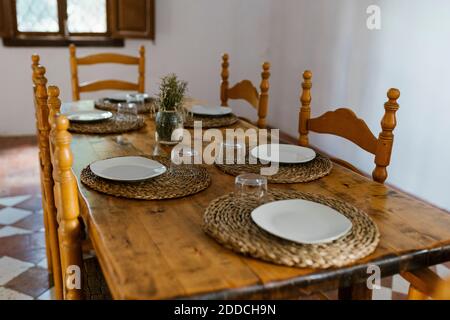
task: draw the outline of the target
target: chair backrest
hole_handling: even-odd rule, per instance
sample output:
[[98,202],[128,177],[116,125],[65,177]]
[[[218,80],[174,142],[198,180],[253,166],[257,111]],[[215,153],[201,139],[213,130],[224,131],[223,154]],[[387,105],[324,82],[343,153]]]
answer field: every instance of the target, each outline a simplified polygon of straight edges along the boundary
[[230,88],[229,85],[229,57],[227,53],[222,56],[221,89],[220,88],[221,99],[221,106],[228,106],[228,99],[241,99],[246,101],[257,110],[258,117],[257,124],[258,128],[265,128],[267,124],[266,119],[268,111],[268,107],[269,97],[268,93],[269,89],[270,63],[265,61],[262,66],[263,70],[261,74],[260,94],[250,80],[242,80]]
[[49,98],[48,103],[51,110],[49,118],[51,125],[50,139],[52,147],[52,156],[54,188],[55,203],[59,220],[58,232],[61,261],[61,268],[63,272],[63,279],[64,299],[69,300],[77,300],[85,298],[82,289],[84,271],[82,253],[82,227],[79,220],[80,215],[77,180],[72,171],[73,156],[70,148],[71,136],[68,131],[69,123],[68,119],[64,116],[57,113],[60,107],[61,103],[59,99],[59,88],[51,85],[48,89]]
[[[396,112],[399,107],[397,100],[401,94],[398,89],[390,88],[387,94],[388,100],[384,105],[385,112],[381,122],[382,130],[377,139],[363,120],[357,117],[353,111],[347,108],[342,108],[328,112],[316,118],[311,118],[311,110],[310,106],[311,102],[312,75],[311,71],[305,71],[303,74],[302,93],[300,98],[301,106],[299,116],[299,144],[303,146],[309,146],[308,132],[311,131],[318,133],[324,133],[339,136],[351,141],[363,149],[375,155],[375,162],[376,166],[372,174],[373,180],[382,183],[387,179],[387,167],[390,162],[394,136],[393,131],[396,125]],[[338,160],[338,162],[351,169],[360,172],[353,166],[342,160]]]
[[[145,88],[145,47],[141,45],[139,52],[139,56],[135,57],[126,55],[111,53],[103,53],[79,57],[76,56],[76,46],[72,43],[69,48],[70,54],[71,76],[72,90],[73,100],[76,101],[80,100],[80,93],[85,92],[90,92],[104,90],[116,90],[137,91],[144,94]],[[131,65],[138,65],[138,82],[136,83],[120,80],[101,80],[90,82],[80,84],[78,76],[78,65],[90,65],[101,64],[103,63],[109,63]]]
[[45,76],[45,68],[39,65],[39,56],[33,55],[32,60],[34,101],[35,105],[35,112],[39,152],[42,201],[45,231],[46,231],[46,237],[47,259],[49,259],[55,287],[55,295],[57,299],[63,299],[62,288],[62,281],[59,248],[59,243],[57,231],[58,226],[56,210],[53,191],[54,183],[52,173],[53,169],[51,161],[51,147],[49,142],[50,126],[48,121],[49,115],[49,110],[47,102],[48,97],[47,92],[47,80]]

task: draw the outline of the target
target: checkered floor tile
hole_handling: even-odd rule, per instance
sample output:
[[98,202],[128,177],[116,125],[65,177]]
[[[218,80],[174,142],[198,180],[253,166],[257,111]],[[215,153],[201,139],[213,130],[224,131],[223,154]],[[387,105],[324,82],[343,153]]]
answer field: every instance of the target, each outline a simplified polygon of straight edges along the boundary
[[39,212],[41,209],[41,198],[37,195],[21,195],[0,198],[0,300],[7,300],[14,299],[19,300],[42,299],[52,299],[54,296],[50,284],[50,279],[47,267],[47,262],[45,256],[45,241],[43,221],[43,215]]
[[[0,198],[1,207],[0,212],[0,300],[15,299],[24,300],[31,299],[48,300],[54,298],[54,292],[50,285],[50,279],[47,270],[47,263],[45,255],[45,245],[43,229],[43,218],[41,206],[41,197],[34,195],[22,195],[13,197]],[[373,300],[403,300],[407,298],[408,284],[404,279],[397,275],[382,279],[381,288],[373,291]],[[450,278],[450,263],[431,268],[442,277]]]

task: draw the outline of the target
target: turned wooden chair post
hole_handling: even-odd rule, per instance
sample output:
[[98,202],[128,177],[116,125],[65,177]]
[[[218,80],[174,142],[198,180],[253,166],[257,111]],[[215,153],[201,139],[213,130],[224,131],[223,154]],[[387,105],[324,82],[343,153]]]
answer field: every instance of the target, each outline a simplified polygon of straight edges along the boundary
[[269,69],[270,69],[270,62],[266,62],[262,65],[263,70],[261,74],[262,80],[260,86],[260,95],[258,111],[258,117],[257,126],[260,128],[266,128],[267,124],[266,119],[268,111],[268,107],[269,97],[268,93],[269,89],[269,81],[270,73]]
[[62,280],[60,259],[59,250],[59,244],[57,232],[57,213],[54,202],[52,171],[53,169],[51,161],[51,147],[49,142],[50,128],[48,121],[49,114],[47,88],[46,89],[47,80],[45,77],[45,67],[38,66],[34,69],[36,73],[34,77],[36,83],[35,87],[36,93],[36,115],[38,131],[39,153],[41,164],[41,181],[43,201],[44,220],[46,223],[46,234],[48,234],[48,242],[50,257],[47,258],[51,260],[52,271],[55,288],[55,295],[57,299],[63,299],[62,288]]
[[76,46],[72,43],[69,48],[70,54],[71,79],[72,87],[72,93],[73,101],[79,101],[80,99],[79,87],[78,70],[76,54]]
[[[232,99],[235,100],[243,100],[247,102],[256,110],[258,118],[256,122],[255,122],[258,128],[266,128],[267,124],[266,121],[269,105],[269,93],[270,62],[263,62],[262,68],[260,88],[260,93],[250,80],[243,80],[235,84],[230,89],[229,80],[229,56],[225,53],[222,57],[222,65],[220,90],[221,106],[228,106],[228,100]],[[241,119],[248,122],[254,122],[242,117],[238,117]]]
[[39,123],[38,118],[39,109],[37,103],[37,98],[36,94],[37,86],[37,81],[39,76],[44,76],[44,74],[39,74],[38,69],[40,58],[38,54],[32,54],[32,75],[33,93],[35,109],[35,116],[37,132],[37,136],[39,149],[39,155],[40,173],[41,177],[40,179],[41,185],[42,205],[44,222],[45,234],[46,248],[47,266],[49,273],[52,273],[52,267],[51,250],[50,245],[48,223],[46,203],[46,198],[44,193],[45,189],[43,178],[43,154],[41,150],[41,131],[42,129]]
[[139,89],[139,93],[144,93],[145,91],[145,68],[146,70],[145,61],[145,46],[141,46],[139,52],[140,57],[139,60],[139,76],[138,81]]
[[[57,200],[58,213],[60,221],[58,231],[60,243],[60,249],[64,283],[64,298],[67,300],[76,300],[83,299],[84,295],[82,290],[83,282],[83,265],[81,239],[81,227],[79,219],[79,212],[78,191],[76,179],[72,171],[73,156],[70,149],[71,137],[70,133],[68,132],[69,122],[65,116],[58,115],[54,124],[55,132],[54,169],[55,193]],[[58,99],[59,90],[55,87],[49,87],[49,93],[53,99]]]
[[[301,105],[299,113],[299,145],[307,147],[309,143],[308,135],[310,131],[325,134],[330,134],[344,138],[356,144],[361,148],[374,155],[374,161],[376,166],[372,174],[373,180],[383,184],[387,177],[387,167],[390,163],[394,137],[393,132],[396,125],[396,112],[399,108],[397,100],[400,96],[399,90],[394,88],[389,89],[387,95],[389,99],[385,104],[385,112],[381,122],[382,131],[377,139],[365,122],[356,115],[351,109],[345,108],[339,108],[333,111],[329,111],[320,116],[315,118],[311,118],[311,104],[312,72],[307,70],[303,73],[302,92],[300,98]],[[365,175],[365,174],[346,161],[340,159],[332,158],[333,161],[360,174]]]
[[229,57],[227,53],[224,53],[222,57],[222,65],[221,78],[222,78],[220,90],[221,105],[224,106],[228,106],[228,98],[229,80],[228,82],[229,76]]
[[37,68],[39,65],[40,60],[40,56],[36,54],[33,54],[32,57],[32,66],[31,64],[32,72],[32,80],[34,91],[35,93],[36,84]]
[[388,100],[385,104],[385,113],[381,123],[382,131],[379,135],[375,160],[376,167],[372,174],[374,180],[383,184],[388,175],[386,167],[390,164],[390,161],[394,138],[393,131],[396,126],[396,112],[399,108],[397,100],[400,96],[399,90],[392,88],[387,93]]
[[299,131],[300,135],[299,140],[299,145],[305,147],[309,146],[309,142],[308,133],[309,133],[308,126],[308,121],[311,115],[311,110],[310,106],[312,98],[311,99],[312,77],[312,72],[307,70],[303,73],[302,92],[300,99],[301,106],[299,114]]

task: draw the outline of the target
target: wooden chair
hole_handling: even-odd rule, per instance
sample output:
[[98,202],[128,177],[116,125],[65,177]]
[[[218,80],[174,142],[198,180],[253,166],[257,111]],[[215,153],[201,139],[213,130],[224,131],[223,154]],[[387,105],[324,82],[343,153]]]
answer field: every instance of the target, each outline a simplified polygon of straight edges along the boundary
[[50,141],[53,170],[55,205],[57,209],[59,248],[61,259],[61,268],[63,276],[63,295],[65,300],[94,299],[110,299],[110,294],[98,263],[94,256],[83,260],[83,225],[81,219],[77,181],[72,171],[73,155],[70,148],[71,136],[68,131],[69,121],[65,116],[59,114],[61,103],[59,99],[59,89],[55,86],[49,86],[48,91],[49,121],[51,128],[49,137]]
[[222,67],[221,78],[222,78],[220,91],[221,99],[221,106],[228,106],[228,99],[241,99],[246,101],[257,110],[258,118],[256,123],[259,128],[266,128],[266,119],[268,111],[268,107],[269,97],[268,93],[269,89],[270,63],[265,61],[262,66],[263,70],[261,74],[262,80],[260,86],[260,94],[250,80],[243,80],[234,85],[233,87],[229,88],[229,57],[227,53],[222,56]]
[[[50,138],[54,146],[52,157],[53,169],[55,201],[59,218],[58,234],[59,238],[61,259],[61,267],[63,271],[64,299],[71,300],[78,300],[84,298],[81,281],[83,265],[81,238],[81,228],[79,220],[79,213],[78,192],[76,179],[72,172],[72,167],[73,157],[70,148],[71,137],[67,130],[69,125],[67,118],[63,116],[58,116],[52,125],[52,133]],[[57,104],[58,89],[55,87],[49,87],[50,100],[52,104]]]
[[53,169],[51,161],[51,147],[49,142],[50,126],[48,121],[49,117],[49,111],[47,101],[47,80],[45,76],[45,68],[39,65],[39,56],[35,55],[32,58],[33,84],[37,132],[39,151],[42,203],[46,238],[47,261],[48,261],[49,270],[52,274],[54,283],[56,299],[63,299],[62,282],[61,267],[59,251],[59,243],[57,231],[57,213],[54,202],[54,193]]
[[[375,156],[375,162],[376,166],[372,174],[373,180],[383,184],[388,175],[387,168],[390,162],[394,136],[393,131],[396,125],[396,118],[395,114],[399,107],[397,100],[401,94],[398,89],[390,88],[387,94],[388,100],[384,105],[385,112],[381,122],[382,130],[377,139],[362,119],[359,119],[353,111],[347,108],[342,108],[328,112],[316,118],[311,118],[311,110],[310,106],[311,102],[312,74],[310,70],[303,73],[302,93],[300,98],[301,106],[299,117],[299,144],[302,146],[309,146],[309,141],[308,137],[309,131],[336,135],[351,141],[363,149],[371,153]],[[339,159],[332,159],[350,169],[362,174],[363,173],[347,162]]]
[[[145,47],[141,45],[139,52],[139,57],[135,57],[126,55],[111,53],[103,53],[80,57],[76,57],[76,46],[72,43],[69,48],[70,52],[71,77],[73,101],[77,101],[80,100],[80,93],[85,92],[90,92],[104,90],[114,90],[137,91],[144,94],[145,88]],[[101,80],[80,84],[78,77],[78,65],[88,65],[101,64],[104,63],[109,63],[131,65],[138,65],[138,83],[133,83],[120,80]]]
[[[85,246],[86,242],[81,239],[82,222],[79,218],[79,210],[77,204],[73,204],[73,198],[68,198],[67,192],[61,192],[61,186],[66,185],[69,181],[73,181],[73,175],[69,175],[59,158],[61,150],[65,150],[63,154],[70,152],[60,146],[59,150],[56,141],[65,142],[69,136],[65,135],[66,140],[58,140],[55,119],[60,110],[61,103],[59,99],[59,91],[57,87],[47,87],[47,80],[45,76],[45,68],[39,65],[39,57],[35,55],[32,58],[32,63],[36,111],[36,119],[38,131],[39,153],[41,168],[41,181],[45,228],[48,238],[47,245],[49,257],[48,258],[51,262],[53,279],[55,287],[55,299],[77,299],[85,297],[91,299],[104,298],[109,299],[110,295],[98,264],[95,258],[82,260],[81,274],[83,283],[81,290],[68,289],[66,280],[73,275],[67,273],[67,267],[74,265],[75,257],[79,256],[79,249]],[[74,187],[70,185],[63,190],[70,189]],[[78,189],[75,193],[78,202]],[[81,236],[73,234],[79,231]],[[73,221],[75,215],[78,221]],[[67,232],[71,238],[66,237]],[[72,204],[67,208],[67,203]]]
[[446,280],[443,280],[429,269],[424,269],[412,272],[403,273],[401,274],[405,279],[411,283],[408,294],[408,300],[426,300],[430,299],[441,300],[450,300],[450,279]]

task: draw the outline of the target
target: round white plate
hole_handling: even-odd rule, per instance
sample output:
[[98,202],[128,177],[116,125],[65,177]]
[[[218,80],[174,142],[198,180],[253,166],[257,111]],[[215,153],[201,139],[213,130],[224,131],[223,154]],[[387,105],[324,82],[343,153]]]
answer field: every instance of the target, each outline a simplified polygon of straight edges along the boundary
[[252,157],[257,158],[261,160],[270,162],[289,163],[293,164],[296,163],[302,163],[307,162],[313,160],[316,156],[315,151],[309,148],[294,145],[284,144],[264,144],[266,145],[261,145],[252,149],[250,153]]
[[[113,93],[107,96],[106,98],[109,99],[119,101],[127,102],[128,96],[128,94],[138,94],[138,92],[119,92],[117,93]],[[145,93],[144,94],[144,98],[147,99],[149,98],[149,95]]]
[[194,105],[191,110],[191,112],[198,115],[215,116],[223,116],[232,113],[232,109],[228,107],[214,106],[210,106]]
[[347,234],[352,229],[352,224],[350,220],[340,213],[330,207],[317,203],[305,200],[298,199],[296,200],[283,200],[265,204],[255,209],[251,214],[252,219],[259,227],[272,234],[281,238],[303,244],[314,244],[331,242]]
[[104,120],[111,118],[113,115],[112,113],[108,111],[92,110],[90,111],[76,111],[70,112],[67,114],[67,118],[71,121],[76,122],[90,122]]
[[158,162],[144,157],[134,156],[128,156],[124,157],[118,157],[94,162],[90,166],[91,171],[98,176],[106,179],[118,181],[139,181],[155,177],[163,174],[167,170],[165,166]]

